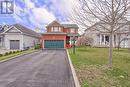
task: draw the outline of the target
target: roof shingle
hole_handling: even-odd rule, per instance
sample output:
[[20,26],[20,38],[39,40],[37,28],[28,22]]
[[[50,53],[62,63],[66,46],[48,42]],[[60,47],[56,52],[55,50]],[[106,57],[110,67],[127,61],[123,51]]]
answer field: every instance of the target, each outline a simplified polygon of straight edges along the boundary
[[25,34],[27,34],[27,35],[39,38],[42,36],[40,34],[34,31],[23,26],[19,24],[15,24],[14,26],[18,29]]
[[77,24],[60,24],[65,28],[73,28],[78,29],[79,28]]

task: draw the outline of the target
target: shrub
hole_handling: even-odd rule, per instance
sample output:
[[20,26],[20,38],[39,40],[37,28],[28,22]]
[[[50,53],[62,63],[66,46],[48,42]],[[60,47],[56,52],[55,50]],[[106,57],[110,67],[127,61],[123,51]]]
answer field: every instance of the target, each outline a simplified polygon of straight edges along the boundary
[[16,51],[13,51],[13,53],[16,53]]
[[6,51],[5,56],[9,55],[8,51],[7,53]]
[[4,54],[0,54],[0,57],[4,56],[2,55]]
[[12,54],[14,52],[10,51],[9,54]]
[[24,50],[21,51],[24,51],[29,50],[31,48],[27,47],[24,47]]
[[42,48],[41,44],[36,44],[34,48],[37,49],[38,49]]
[[77,46],[90,46],[90,48],[93,44],[93,38],[88,36],[83,36],[79,38],[76,43]]
[[15,52],[19,53],[21,51],[18,50]]

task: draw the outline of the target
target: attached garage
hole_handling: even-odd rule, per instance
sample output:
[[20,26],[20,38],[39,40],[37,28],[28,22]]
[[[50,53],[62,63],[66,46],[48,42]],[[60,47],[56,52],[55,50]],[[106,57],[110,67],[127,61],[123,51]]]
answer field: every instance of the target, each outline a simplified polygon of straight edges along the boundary
[[45,40],[44,43],[44,48],[64,48],[64,40]]
[[12,50],[16,50],[20,49],[20,41],[18,40],[10,40],[10,49]]

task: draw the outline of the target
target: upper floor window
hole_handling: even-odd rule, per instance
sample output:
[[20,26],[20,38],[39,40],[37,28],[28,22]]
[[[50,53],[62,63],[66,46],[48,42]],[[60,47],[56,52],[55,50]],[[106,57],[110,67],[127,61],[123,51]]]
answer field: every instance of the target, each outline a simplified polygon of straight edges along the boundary
[[61,32],[61,28],[59,27],[52,27],[51,30],[51,32]]
[[75,29],[73,27],[70,32],[73,33],[75,33]]

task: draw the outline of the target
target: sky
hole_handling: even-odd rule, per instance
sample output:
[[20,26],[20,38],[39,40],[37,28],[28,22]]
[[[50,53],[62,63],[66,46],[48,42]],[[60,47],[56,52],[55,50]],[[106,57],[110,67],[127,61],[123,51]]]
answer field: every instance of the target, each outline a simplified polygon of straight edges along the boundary
[[61,23],[67,23],[72,21],[68,18],[69,13],[70,14],[73,7],[74,1],[76,0],[13,0],[15,1],[14,4],[14,14],[12,16],[6,17],[2,17],[1,15],[0,20],[0,24],[13,24],[18,23],[23,25],[29,28],[35,30],[33,29],[38,28],[43,32],[45,31],[45,26],[49,23],[55,20],[57,20]]

